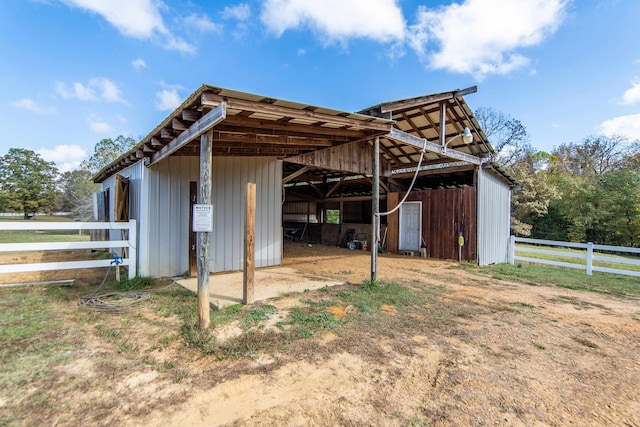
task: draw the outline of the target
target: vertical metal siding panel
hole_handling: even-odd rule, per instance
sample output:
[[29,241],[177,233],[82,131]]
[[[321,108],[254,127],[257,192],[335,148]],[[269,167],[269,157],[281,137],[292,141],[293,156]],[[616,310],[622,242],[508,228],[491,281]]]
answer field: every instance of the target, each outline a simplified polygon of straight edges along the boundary
[[[147,170],[142,161],[140,161],[118,173],[129,179],[129,219],[136,219],[138,231],[136,245],[138,258],[137,262],[139,275],[149,275],[148,270],[148,245],[146,228],[148,227],[145,205],[147,201],[148,192],[147,185]],[[115,180],[115,176],[109,179]]]
[[221,178],[223,175],[224,164],[219,157],[214,156],[212,164],[212,194],[214,221],[214,231],[211,240],[211,250],[212,258],[210,261],[210,271],[215,272],[224,271],[224,259],[223,242],[225,238],[224,233],[224,225],[223,206],[225,201],[223,189],[221,186],[223,182]]
[[274,172],[274,180],[272,188],[273,196],[273,208],[270,210],[273,212],[272,225],[274,235],[273,244],[271,248],[272,256],[270,263],[270,265],[279,265],[282,261],[283,236],[281,226],[282,228],[282,175],[283,163],[280,159],[273,162]]
[[[233,208],[238,209],[239,207],[235,205],[236,201],[233,185],[235,164],[235,158],[228,158],[223,160],[225,164],[223,177],[221,175],[223,189],[223,193],[225,198],[225,204],[222,208],[223,212],[225,235],[225,239],[222,243],[224,258],[223,267],[223,271],[229,271],[234,270],[233,266],[234,248],[234,238],[238,239],[234,234],[234,220],[236,219],[232,214]],[[240,214],[238,213],[238,219]]]
[[481,266],[507,261],[508,241],[510,222],[510,188],[488,173],[480,169],[478,175],[478,259]]

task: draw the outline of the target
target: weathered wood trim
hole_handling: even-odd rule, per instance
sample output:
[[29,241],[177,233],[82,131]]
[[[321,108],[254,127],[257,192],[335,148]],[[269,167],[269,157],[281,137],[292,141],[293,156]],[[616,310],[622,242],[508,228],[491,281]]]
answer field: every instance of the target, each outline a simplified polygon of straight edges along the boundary
[[382,113],[408,109],[428,104],[435,103],[477,92],[477,86],[473,86],[471,87],[453,92],[424,96],[398,101],[385,103],[381,105],[381,111]]
[[156,153],[151,156],[151,160],[147,166],[150,166],[157,163],[170,155],[199,136],[203,134],[217,124],[224,120],[226,116],[226,105],[222,103],[193,124],[186,130],[162,148]]

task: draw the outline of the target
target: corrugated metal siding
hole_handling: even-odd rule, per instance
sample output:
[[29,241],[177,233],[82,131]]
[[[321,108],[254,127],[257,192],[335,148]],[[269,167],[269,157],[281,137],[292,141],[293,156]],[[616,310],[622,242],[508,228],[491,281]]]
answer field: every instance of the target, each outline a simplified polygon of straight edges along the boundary
[[[137,256],[138,274],[143,276],[148,275],[148,242],[147,244],[148,233],[146,229],[148,226],[148,221],[143,221],[140,219],[145,218],[147,209],[147,170],[144,166],[144,162],[140,161],[119,172],[118,174],[129,179],[129,218],[137,220],[138,233],[137,234]],[[113,220],[114,216],[115,198],[115,174],[102,183],[102,190],[109,188],[110,202],[109,220]],[[120,239],[120,231],[114,230],[110,230],[110,239]]]
[[[247,182],[256,182],[257,188],[256,235],[256,267],[281,264],[281,189],[282,163],[273,158],[247,157],[214,157],[212,169],[212,187],[214,211],[214,230],[212,235],[210,268],[212,272],[240,270],[242,266],[244,229],[245,186]],[[189,195],[189,182],[199,180],[199,157],[174,156],[149,168],[149,246],[150,250],[149,265],[149,274],[155,276],[169,276],[182,274],[188,271]]]
[[487,171],[479,167],[478,174],[478,262],[480,266],[507,262],[508,252],[508,243],[510,227],[511,201],[511,191],[507,185]]
[[280,264],[282,256],[281,250],[282,244],[281,224],[282,220],[282,196],[281,192],[282,170],[282,162],[272,158],[247,157],[247,158],[236,157],[214,158],[213,173],[214,228],[211,251],[211,272],[242,270],[244,230],[245,190],[246,182],[256,182],[256,241],[255,266],[260,267]]

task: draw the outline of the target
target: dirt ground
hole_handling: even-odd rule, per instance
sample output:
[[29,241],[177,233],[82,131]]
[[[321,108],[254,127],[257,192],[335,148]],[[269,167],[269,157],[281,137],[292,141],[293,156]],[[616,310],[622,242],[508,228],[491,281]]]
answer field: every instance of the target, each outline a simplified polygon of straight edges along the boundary
[[[90,382],[105,366],[95,364],[91,355],[107,351],[100,342],[86,342],[84,351],[59,370],[59,382],[81,377],[87,384],[68,397],[68,407],[87,407],[86,401],[111,402],[112,410],[100,420],[81,424],[208,426],[215,425],[277,426],[370,425],[374,426],[463,425],[565,426],[572,425],[640,426],[640,300],[635,297],[624,297],[545,286],[531,286],[470,274],[453,263],[382,254],[379,260],[377,277],[408,285],[438,289],[438,299],[425,304],[425,316],[401,319],[396,316],[392,327],[355,337],[327,331],[320,339],[303,344],[295,355],[256,354],[236,362],[220,362],[177,347],[165,349],[155,355],[160,361],[178,358],[188,380],[178,382],[143,366],[128,371],[127,377],[115,377],[109,382]],[[370,253],[292,243],[285,245],[285,266],[305,273],[343,279],[357,285],[370,276]],[[269,303],[284,311],[299,302],[301,294],[290,294]],[[444,305],[457,312],[445,321],[436,322],[428,311]],[[81,423],[83,417],[72,412],[53,421],[53,425]],[[396,315],[390,307],[389,319]]]

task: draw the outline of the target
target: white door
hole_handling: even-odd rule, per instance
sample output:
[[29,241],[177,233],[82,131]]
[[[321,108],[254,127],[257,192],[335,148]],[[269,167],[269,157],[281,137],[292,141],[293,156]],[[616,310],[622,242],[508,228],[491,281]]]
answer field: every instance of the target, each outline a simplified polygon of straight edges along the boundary
[[399,250],[410,250],[419,251],[421,244],[421,214],[422,202],[406,202],[400,207],[399,230]]

